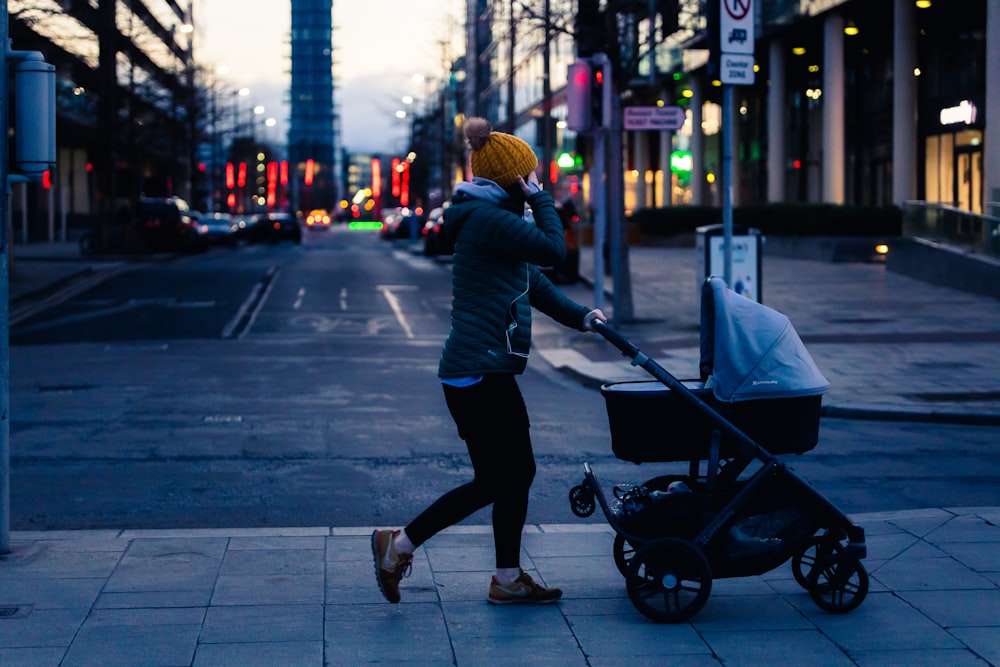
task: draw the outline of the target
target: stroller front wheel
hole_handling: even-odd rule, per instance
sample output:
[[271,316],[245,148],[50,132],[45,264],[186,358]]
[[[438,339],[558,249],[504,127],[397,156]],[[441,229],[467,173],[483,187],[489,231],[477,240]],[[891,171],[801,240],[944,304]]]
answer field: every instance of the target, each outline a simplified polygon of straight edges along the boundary
[[577,516],[583,518],[591,516],[594,512],[596,508],[594,491],[588,484],[582,484],[573,487],[570,491],[569,496],[569,500],[572,512]]
[[807,589],[814,603],[822,609],[831,613],[846,613],[858,607],[865,598],[869,588],[869,577],[864,567],[857,558],[837,553],[818,563],[809,575]]
[[692,543],[677,538],[665,538],[644,544],[629,561],[626,583],[628,595],[634,606],[644,615],[654,621],[662,623],[677,623],[689,619],[703,607],[709,596],[712,585],[712,575],[709,563],[702,551]]
[[797,583],[805,589],[809,589],[808,580],[817,563],[826,560],[842,551],[842,547],[838,541],[832,537],[826,535],[822,535],[813,538],[807,546],[793,556],[791,565],[793,575]]

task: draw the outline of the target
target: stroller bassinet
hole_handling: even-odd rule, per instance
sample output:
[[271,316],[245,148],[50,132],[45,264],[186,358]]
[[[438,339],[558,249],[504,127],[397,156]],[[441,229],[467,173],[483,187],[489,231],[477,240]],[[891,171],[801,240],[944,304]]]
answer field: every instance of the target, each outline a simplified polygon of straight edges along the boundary
[[[653,375],[654,381],[617,383],[603,386],[615,456],[636,463],[689,461],[688,475],[661,475],[633,488],[615,486],[615,506],[606,498],[590,465],[585,463],[585,480],[570,491],[571,508],[578,516],[589,516],[599,504],[615,533],[614,561],[625,578],[629,597],[640,612],[659,622],[683,621],[698,612],[708,598],[712,579],[763,574],[791,559],[793,575],[821,608],[839,614],[860,605],[868,591],[868,575],[859,560],[865,556],[864,532],[774,455],[810,451],[818,441],[820,399],[829,387],[785,315],[731,292],[719,278],[709,278],[703,287],[700,374],[699,379],[679,381],[621,335],[600,322],[596,329],[636,365]],[[753,462],[760,464],[751,476],[741,476]]]
[[[821,398],[830,386],[813,361],[786,315],[732,292],[719,278],[708,278],[702,292],[700,378],[684,382],[684,386],[773,454],[804,453],[817,444]],[[613,451],[617,458],[638,463],[706,459],[713,425],[707,416],[691,410],[689,403],[661,382],[653,381],[611,383],[602,387],[610,422]],[[733,439],[724,439],[720,456],[727,457],[733,455]]]

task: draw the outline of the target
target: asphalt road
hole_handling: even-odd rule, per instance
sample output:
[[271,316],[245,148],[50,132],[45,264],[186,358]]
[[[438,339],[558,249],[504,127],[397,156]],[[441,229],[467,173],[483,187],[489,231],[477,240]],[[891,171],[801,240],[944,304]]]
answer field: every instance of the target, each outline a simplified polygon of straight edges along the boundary
[[[445,406],[435,373],[440,346],[448,330],[450,266],[410,253],[406,245],[380,240],[376,234],[337,229],[308,235],[302,244],[241,246],[163,263],[140,263],[14,327],[11,333],[11,527],[15,529],[401,525],[437,495],[468,478],[470,468]],[[791,461],[796,469],[846,512],[1000,504],[1000,463],[995,455],[995,427],[866,422],[827,419],[822,423],[819,447]],[[539,467],[528,520],[535,523],[578,521],[565,498],[588,460],[608,483],[640,481],[686,465],[635,466],[612,457],[603,400],[597,391],[582,387],[534,357],[520,383],[528,404]],[[540,315],[535,338],[551,341],[566,333]],[[650,432],[671,430],[651,416]],[[568,292],[584,301],[588,291],[573,286]],[[468,521],[487,524],[486,509]]]

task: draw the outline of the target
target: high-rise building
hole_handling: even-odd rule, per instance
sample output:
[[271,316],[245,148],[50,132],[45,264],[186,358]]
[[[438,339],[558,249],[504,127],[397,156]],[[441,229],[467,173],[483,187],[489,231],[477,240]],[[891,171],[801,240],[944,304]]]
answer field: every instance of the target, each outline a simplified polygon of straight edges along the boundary
[[289,161],[294,171],[293,204],[299,210],[322,208],[332,210],[337,196],[334,163],[336,137],[335,133],[332,40],[332,0],[291,0],[291,40],[290,121],[288,139]]

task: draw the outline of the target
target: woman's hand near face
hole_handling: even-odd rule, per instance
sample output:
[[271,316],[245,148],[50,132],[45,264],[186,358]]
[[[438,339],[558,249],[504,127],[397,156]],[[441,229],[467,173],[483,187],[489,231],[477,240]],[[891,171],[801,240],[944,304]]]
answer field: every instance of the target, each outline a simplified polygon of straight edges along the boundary
[[536,171],[533,170],[529,175],[527,181],[521,176],[517,176],[517,182],[526,197],[534,194],[542,190],[537,175]]

